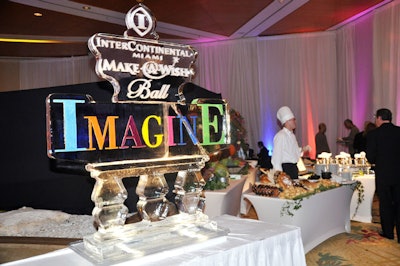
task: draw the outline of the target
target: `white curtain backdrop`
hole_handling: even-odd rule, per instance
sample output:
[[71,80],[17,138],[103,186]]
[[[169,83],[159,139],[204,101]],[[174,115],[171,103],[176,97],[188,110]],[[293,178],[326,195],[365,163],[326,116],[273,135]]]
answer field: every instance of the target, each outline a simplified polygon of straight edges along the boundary
[[[355,73],[356,69],[355,64],[355,29],[353,24],[337,31],[337,60],[338,64],[337,87],[337,100],[335,104],[340,106],[335,113],[338,119],[334,122],[337,124],[336,133],[336,137],[342,137],[347,135],[344,126],[343,121],[348,118],[352,120],[354,124],[359,125],[354,119],[353,117],[357,112],[357,97],[354,95],[356,86]],[[348,152],[344,146],[335,144],[336,150],[331,147],[331,151],[338,153],[342,151]],[[330,132],[336,132],[331,130],[330,130]]]
[[[194,47],[199,51],[197,81],[199,85],[219,93],[228,101],[231,107],[239,111],[245,118],[250,146],[256,148],[257,140],[262,140],[269,150],[273,149],[273,136],[279,129],[276,117],[277,110],[284,105],[291,107],[297,118],[297,136],[300,144],[315,146],[314,139],[319,121],[323,122],[332,127],[336,125],[336,92],[336,79],[337,75],[335,33],[318,33],[265,38],[203,44]],[[334,141],[337,136],[332,134],[332,146],[336,145]]]
[[374,110],[382,107],[386,107],[392,110],[395,115],[394,120],[396,124],[400,124],[400,68],[400,5],[397,0],[396,2],[391,4],[391,8],[386,8],[376,14],[373,24],[373,58],[374,62],[373,66],[374,80],[374,89],[371,97],[373,100],[373,106]]
[[[300,146],[310,144],[315,152],[315,138],[319,122],[325,122],[330,130],[336,125],[336,96],[337,92],[336,85],[336,60],[335,33],[327,33],[323,34],[302,34],[301,37],[296,35],[271,38],[260,39],[258,43],[260,92],[262,105],[260,110],[263,115],[261,122],[262,126],[261,138],[272,148],[273,137],[280,128],[277,121],[276,112],[280,107],[285,105],[290,107],[295,115],[297,122],[296,134]],[[330,140],[334,140],[335,136],[329,130],[327,134]]]
[[199,57],[196,62],[197,68],[196,78],[194,82],[207,89],[216,92],[221,93],[223,98],[227,100],[231,108],[238,110],[245,119],[245,125],[248,135],[248,140],[251,147],[255,148],[256,142],[260,138],[262,115],[260,111],[260,97],[261,93],[259,89],[258,78],[258,64],[257,39],[252,38],[235,41],[220,42],[198,45],[194,48],[199,52]]
[[[271,151],[273,136],[279,129],[276,118],[276,112],[280,106],[286,105],[291,108],[297,119],[296,135],[300,145],[310,144],[313,148],[311,158],[315,156],[314,138],[319,122],[327,123],[327,135],[331,150],[334,154],[344,149],[336,144],[336,138],[344,136],[348,134],[343,125],[344,119],[351,118],[361,131],[365,120],[371,120],[373,113],[379,108],[385,107],[392,110],[395,124],[400,124],[400,89],[400,0],[395,1],[335,31],[307,34],[302,34],[206,43],[193,45],[199,54],[196,64],[197,71],[194,82],[207,89],[221,94],[235,110],[239,111],[245,119],[245,126],[248,132],[248,143],[257,151],[256,141],[262,140]],[[0,58],[0,77],[3,81],[0,90],[5,91],[30,89],[100,81],[94,71],[94,60],[91,56],[69,58],[21,59]],[[7,78],[12,71],[17,71],[12,79]]]
[[95,72],[95,61],[93,56],[80,56],[82,57],[60,58],[51,58],[29,59],[25,58],[21,59],[12,59],[10,58],[0,59],[0,77],[3,79],[7,79],[8,74],[4,74],[9,67],[10,64],[17,64],[18,66],[13,69],[18,69],[19,75],[19,79],[13,84],[9,84],[10,87],[0,87],[1,91],[18,90],[22,90],[40,88],[59,86],[76,84],[94,82],[100,81]]
[[[283,105],[290,105],[297,118],[297,126],[296,134],[300,145],[310,144],[314,148],[311,157],[315,157],[315,147],[314,138],[319,122],[327,123],[327,136],[331,151],[336,154],[347,149],[336,143],[336,139],[347,135],[348,131],[344,128],[343,121],[349,117],[361,131],[365,121],[370,121],[376,109],[384,107],[392,110],[395,124],[400,124],[400,108],[397,103],[400,99],[399,60],[400,48],[400,1],[393,2],[333,32],[270,37],[256,39],[257,51],[254,58],[241,52],[255,49],[251,39],[236,46],[230,42],[221,42],[194,46],[200,51],[199,58],[206,57],[207,73],[200,67],[196,81],[205,88],[221,92],[223,97],[227,99],[231,106],[241,112],[246,120],[246,126],[249,131],[248,140],[251,146],[256,147],[257,140],[262,140],[271,150],[274,133],[279,129],[276,119],[276,110]],[[258,64],[258,68],[242,69],[243,78],[233,74],[235,66],[228,64],[234,61],[246,66],[249,59]],[[257,113],[260,119],[244,110],[238,99],[246,99],[250,93],[253,98],[245,104]],[[242,81],[249,77],[256,78],[258,75],[259,87],[243,87]],[[230,58],[221,59],[228,49]],[[229,83],[220,77],[221,72],[224,78],[229,77]],[[247,79],[248,84],[258,84]],[[222,88],[226,88],[232,92],[224,92]],[[256,92],[248,91],[255,88]]]

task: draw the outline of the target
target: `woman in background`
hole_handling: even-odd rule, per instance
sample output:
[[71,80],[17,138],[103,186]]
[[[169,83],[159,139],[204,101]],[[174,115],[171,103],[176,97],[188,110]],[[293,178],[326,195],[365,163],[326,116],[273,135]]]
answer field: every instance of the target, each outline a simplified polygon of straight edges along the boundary
[[364,130],[356,135],[354,139],[354,143],[353,145],[355,153],[359,153],[363,151],[365,152],[366,151],[367,139],[366,137],[368,133],[369,132],[377,127],[376,126],[373,122],[367,121],[364,124]]

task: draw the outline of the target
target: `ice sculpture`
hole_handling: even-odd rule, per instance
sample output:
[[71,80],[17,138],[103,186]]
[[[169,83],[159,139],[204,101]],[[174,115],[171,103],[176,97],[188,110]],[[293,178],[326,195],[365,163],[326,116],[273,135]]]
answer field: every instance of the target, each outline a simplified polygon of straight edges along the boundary
[[[55,159],[82,163],[96,181],[91,197],[95,205],[92,213],[99,230],[95,233],[70,246],[78,253],[95,263],[109,263],[141,257],[153,253],[226,235],[227,231],[219,227],[202,212],[204,201],[202,190],[205,183],[200,172],[209,158],[203,146],[229,144],[229,115],[227,103],[220,99],[197,99],[192,102],[186,103],[185,89],[194,73],[192,66],[198,53],[189,46],[158,41],[158,36],[155,32],[155,19],[148,8],[140,3],[129,11],[126,17],[127,31],[121,36],[101,33],[93,35],[89,41],[89,47],[96,58],[96,73],[113,84],[114,92],[110,103],[97,102],[89,95],[52,94],[47,97],[46,104],[47,112],[48,156]],[[125,224],[128,209],[123,202],[129,197],[121,179],[130,177],[140,177],[136,192],[139,197],[137,208],[143,221],[133,224]],[[174,189],[179,215],[168,216],[169,205],[165,195],[169,192],[164,174],[178,172]],[[149,36],[154,39],[144,39]]]

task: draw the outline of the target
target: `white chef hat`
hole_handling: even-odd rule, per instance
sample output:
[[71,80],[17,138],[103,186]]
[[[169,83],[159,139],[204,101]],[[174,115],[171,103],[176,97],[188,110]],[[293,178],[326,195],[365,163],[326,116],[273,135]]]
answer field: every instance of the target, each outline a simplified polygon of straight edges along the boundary
[[293,118],[294,118],[294,114],[292,112],[289,107],[285,106],[284,106],[280,108],[277,113],[277,117],[281,123],[282,125],[289,120]]

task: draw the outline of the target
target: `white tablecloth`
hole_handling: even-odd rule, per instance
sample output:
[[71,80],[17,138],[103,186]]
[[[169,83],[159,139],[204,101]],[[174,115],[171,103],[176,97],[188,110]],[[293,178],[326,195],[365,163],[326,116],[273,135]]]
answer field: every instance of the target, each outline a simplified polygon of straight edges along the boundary
[[[200,246],[186,246],[178,249],[162,252],[139,260],[123,262],[117,265],[192,265],[197,266],[201,265],[208,266],[218,265],[241,266],[250,266],[254,265],[271,266],[301,266],[306,265],[304,251],[301,239],[300,229],[295,226],[272,224],[255,220],[237,218],[232,216],[224,215],[214,219],[219,225],[230,229],[228,236],[206,242]],[[16,265],[20,266],[24,265],[57,266],[81,266],[91,265],[89,262],[70,249],[67,248],[42,255],[4,264],[8,266]]]
[[363,195],[364,193],[364,199],[358,207],[357,213],[356,211],[358,199],[358,190],[354,193],[351,200],[350,213],[350,217],[352,220],[367,223],[372,223],[372,207],[373,199],[375,191],[375,174],[369,174],[367,175],[353,176],[353,180],[359,180],[363,186],[364,190]]
[[247,175],[245,176],[247,177],[243,187],[243,192],[251,190],[251,186],[255,183],[256,179],[256,175],[258,170],[257,168],[250,168]]
[[308,198],[304,198],[300,203],[301,207],[296,210],[291,209],[293,216],[288,215],[286,211],[281,215],[284,206],[289,202],[294,203],[294,201],[268,197],[259,196],[252,193],[243,194],[253,205],[258,216],[259,220],[280,224],[295,225],[301,227],[301,233],[305,251],[307,252],[330,237],[343,232],[350,232],[351,227],[350,222],[350,200],[354,191],[347,185],[315,194]]
[[241,197],[243,189],[247,176],[242,176],[242,178],[235,180],[229,180],[230,184],[226,189],[220,190],[216,190],[212,191],[206,190],[205,193],[206,203],[204,213],[211,218],[225,214],[236,216],[239,214],[240,210]]
[[[249,171],[249,173],[247,175],[246,181],[243,187],[242,193],[248,193],[252,191],[252,190],[251,186],[255,184],[256,180],[256,175],[258,171],[258,169],[256,168],[251,168]],[[243,194],[241,197],[240,213],[245,215],[248,214],[249,211],[251,207],[251,203],[243,197]]]

